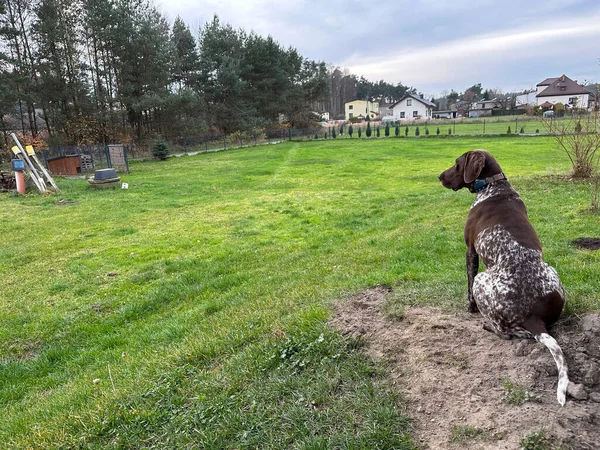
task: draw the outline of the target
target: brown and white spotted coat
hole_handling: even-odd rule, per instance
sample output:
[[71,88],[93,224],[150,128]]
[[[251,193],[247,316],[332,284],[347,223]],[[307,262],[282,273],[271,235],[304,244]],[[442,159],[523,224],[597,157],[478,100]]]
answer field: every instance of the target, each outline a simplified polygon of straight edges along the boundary
[[[464,237],[467,248],[466,258],[467,266],[469,312],[481,312],[484,318],[484,328],[508,339],[514,336],[534,338],[547,346],[554,358],[559,370],[557,396],[559,403],[564,405],[568,381],[566,364],[561,350],[555,340],[547,333],[547,329],[559,318],[564,305],[564,291],[556,270],[542,261],[542,247],[535,231],[529,221],[524,203],[503,175],[498,163],[488,151],[476,150],[461,155],[451,167],[438,176],[442,185],[455,191],[466,187],[472,192],[479,188],[465,225]],[[486,270],[478,274],[480,257]]]

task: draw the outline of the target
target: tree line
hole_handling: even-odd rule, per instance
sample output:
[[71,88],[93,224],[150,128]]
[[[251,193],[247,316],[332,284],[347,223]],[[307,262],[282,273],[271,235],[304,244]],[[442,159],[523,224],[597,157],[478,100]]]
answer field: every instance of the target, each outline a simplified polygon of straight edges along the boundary
[[300,127],[315,119],[313,112],[330,112],[332,118],[343,116],[344,103],[358,98],[392,103],[414,89],[381,81],[374,83],[336,67],[302,57],[295,48],[284,48],[270,36],[266,38],[222,23],[217,16],[203,26],[196,37],[180,17],[171,25],[150,0],[0,0],[0,128],[6,141],[8,131],[20,131],[24,136],[41,137],[50,145],[94,143],[159,136],[168,138],[188,134],[243,131],[275,125],[282,120]]
[[270,37],[265,38],[221,23],[217,16],[203,26],[196,38],[179,16],[171,26],[150,0],[0,0],[0,127],[6,139],[7,131],[17,131],[34,138],[42,136],[50,145],[63,143],[78,144],[158,136],[170,137],[211,131],[228,132],[266,126],[284,118],[292,124],[310,120],[311,107],[329,93],[329,75],[325,63],[304,58],[293,48],[284,48]]

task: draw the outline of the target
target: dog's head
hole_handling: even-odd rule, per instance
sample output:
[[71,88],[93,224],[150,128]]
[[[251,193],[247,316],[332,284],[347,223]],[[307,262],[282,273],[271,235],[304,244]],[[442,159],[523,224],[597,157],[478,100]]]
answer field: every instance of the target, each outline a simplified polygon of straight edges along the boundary
[[465,153],[455,160],[455,164],[440,174],[438,177],[444,187],[451,189],[455,191],[467,187],[472,192],[474,192],[473,185],[476,179],[483,179],[494,175],[501,172],[500,166],[491,154],[485,150],[473,150]]

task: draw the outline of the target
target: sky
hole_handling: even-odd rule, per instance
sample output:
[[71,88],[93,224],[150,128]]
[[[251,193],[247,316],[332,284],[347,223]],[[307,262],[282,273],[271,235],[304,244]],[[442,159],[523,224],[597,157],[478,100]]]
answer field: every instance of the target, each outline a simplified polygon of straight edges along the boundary
[[496,88],[506,92],[532,88],[543,79],[564,74],[575,80],[600,82],[600,0],[477,0],[380,0],[376,2],[348,0],[304,0],[284,1],[260,0],[157,0],[159,7],[171,22],[180,15],[196,35],[199,28],[217,14],[222,22],[265,36],[270,35],[282,45],[295,47],[304,57],[348,69],[352,73],[374,81],[382,80],[411,86],[429,96],[435,96],[452,89],[462,91],[478,82],[485,88]]

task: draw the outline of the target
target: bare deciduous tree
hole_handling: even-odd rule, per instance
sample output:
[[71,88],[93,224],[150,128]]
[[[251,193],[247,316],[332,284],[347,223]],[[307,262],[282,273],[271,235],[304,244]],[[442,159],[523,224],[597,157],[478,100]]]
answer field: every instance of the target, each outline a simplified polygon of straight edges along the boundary
[[591,178],[596,172],[600,163],[600,119],[598,110],[590,113],[578,114],[574,112],[572,116],[561,120],[553,119],[544,119],[542,122],[549,133],[552,134],[558,146],[568,157],[572,165],[572,176],[575,178]]

